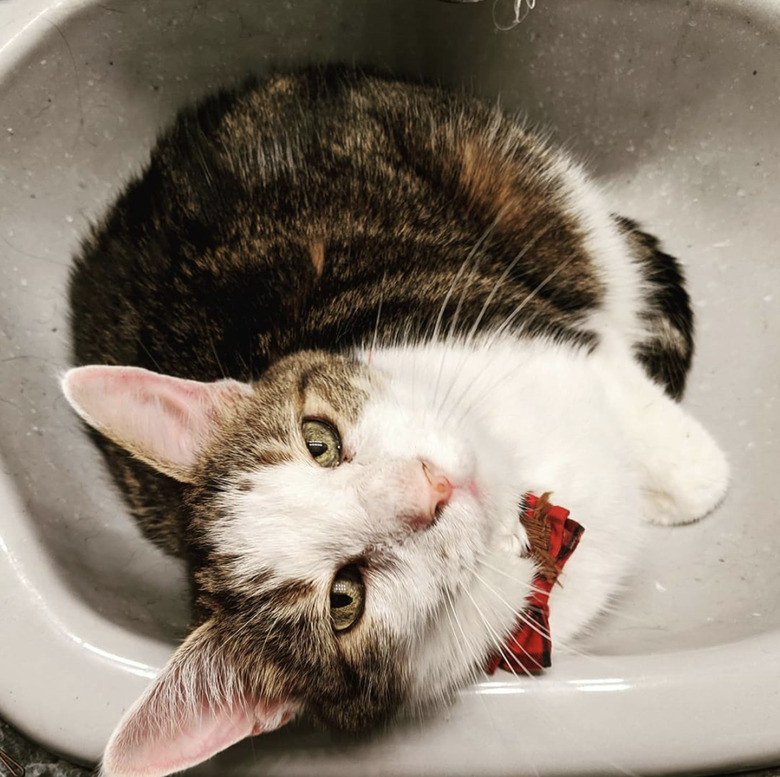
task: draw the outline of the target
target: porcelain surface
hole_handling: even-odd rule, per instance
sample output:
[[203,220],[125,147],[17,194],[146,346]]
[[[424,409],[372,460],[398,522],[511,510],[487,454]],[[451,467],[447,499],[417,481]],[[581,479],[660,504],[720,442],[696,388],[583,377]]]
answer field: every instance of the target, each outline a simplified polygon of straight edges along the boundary
[[216,87],[278,64],[340,60],[375,64],[467,89],[525,113],[588,162],[621,213],[639,220],[685,263],[698,315],[698,353],[685,404],[714,432],[731,456],[734,483],[725,503],[705,521],[689,527],[648,529],[647,550],[620,598],[576,655],[556,655],[554,669],[530,682],[499,675],[462,693],[455,707],[424,723],[402,726],[370,741],[349,744],[299,726],[239,746],[197,770],[201,775],[578,775],[690,773],[780,763],[780,543],[773,492],[778,470],[780,279],[780,3],[741,0],[539,0],[513,31],[496,31],[493,2],[452,5],[431,0],[271,2],[267,0],[104,0],[0,0],[0,714],[47,747],[83,761],[96,761],[116,721],[166,659],[188,624],[183,569],[141,539],[57,387],[57,373],[68,365],[65,289],[70,257],[91,222],[145,160],[156,133],[183,103]]

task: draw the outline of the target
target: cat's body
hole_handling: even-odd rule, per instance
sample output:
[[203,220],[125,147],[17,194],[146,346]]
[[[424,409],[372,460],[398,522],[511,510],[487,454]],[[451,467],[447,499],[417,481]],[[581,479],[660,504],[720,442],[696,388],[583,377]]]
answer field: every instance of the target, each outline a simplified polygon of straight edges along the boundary
[[[108,770],[115,774],[160,774],[197,761],[241,736],[276,727],[302,707],[330,725],[356,730],[446,698],[477,673],[510,631],[527,598],[534,572],[518,513],[523,494],[550,492],[587,530],[551,601],[553,639],[565,643],[605,606],[637,552],[640,516],[662,524],[695,520],[714,506],[726,490],[728,466],[711,438],[678,405],[692,355],[692,318],[678,265],[631,222],[613,217],[579,168],[496,111],[466,97],[335,69],[279,77],[214,97],[185,112],[157,144],[149,169],[123,195],[77,261],[71,288],[75,363],[137,366],[168,375],[94,367],[68,373],[64,391],[94,428],[110,467],[146,535],[190,564],[198,629],[120,727],[109,749]],[[334,608],[334,580],[360,589],[360,609],[345,615]],[[194,754],[181,744],[175,726],[210,743]],[[173,715],[178,722],[154,736],[154,724]],[[337,450],[336,460],[313,459],[314,451]]]

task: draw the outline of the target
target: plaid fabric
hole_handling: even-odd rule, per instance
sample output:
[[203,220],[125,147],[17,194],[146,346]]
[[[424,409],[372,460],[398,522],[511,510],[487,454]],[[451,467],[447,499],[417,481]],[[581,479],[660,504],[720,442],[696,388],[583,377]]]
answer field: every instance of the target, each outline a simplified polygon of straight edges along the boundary
[[[538,571],[533,582],[533,590],[526,607],[518,617],[515,629],[509,636],[501,650],[490,658],[485,668],[490,675],[498,668],[517,673],[533,674],[540,672],[551,665],[551,642],[549,632],[549,595],[561,570],[576,548],[584,529],[569,517],[569,510],[549,503],[547,493],[539,497],[529,493],[525,495],[520,519],[526,527],[532,543],[531,554],[537,561]],[[534,543],[544,543],[545,547],[540,547]]]

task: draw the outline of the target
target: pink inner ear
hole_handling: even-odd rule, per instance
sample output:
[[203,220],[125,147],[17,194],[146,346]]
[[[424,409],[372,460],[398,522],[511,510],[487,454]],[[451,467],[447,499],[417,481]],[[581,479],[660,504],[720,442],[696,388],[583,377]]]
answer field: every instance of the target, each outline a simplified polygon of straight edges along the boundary
[[253,722],[243,708],[223,712],[218,715],[204,715],[201,720],[191,722],[164,739],[159,737],[159,733],[149,730],[136,732],[141,738],[141,743],[134,747],[121,747],[121,743],[111,752],[106,754],[105,764],[110,775],[142,775],[149,777],[156,775],[166,775],[189,767],[201,762],[251,734]]
[[[205,709],[197,719],[183,720],[175,730],[161,732],[157,715],[156,702],[141,702],[123,720],[108,745],[103,762],[103,770],[107,777],[162,777],[198,764],[248,736],[273,731],[288,722],[298,710],[293,702],[261,702],[255,705],[240,703],[228,708]],[[177,719],[174,712],[166,722]]]
[[132,367],[88,366],[68,371],[62,381],[62,388],[67,398],[85,421],[134,454],[167,474],[186,481],[202,447],[220,417],[239,401],[252,393],[249,385],[230,380],[207,383],[175,378]]
[[194,766],[249,735],[276,730],[298,713],[299,705],[293,700],[269,700],[244,688],[232,665],[222,654],[224,638],[216,634],[212,622],[208,621],[196,629],[178,649],[167,665],[142,696],[122,718],[108,744],[104,755],[102,773],[106,777],[161,777]]

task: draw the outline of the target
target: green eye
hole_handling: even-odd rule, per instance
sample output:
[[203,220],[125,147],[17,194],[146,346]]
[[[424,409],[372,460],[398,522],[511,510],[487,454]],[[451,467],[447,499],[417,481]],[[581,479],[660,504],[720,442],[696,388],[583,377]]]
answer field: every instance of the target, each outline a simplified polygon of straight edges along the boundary
[[303,436],[308,450],[316,462],[324,467],[334,467],[341,463],[341,441],[337,432],[330,424],[315,420],[305,420],[302,426]]
[[365,593],[365,588],[359,573],[355,567],[349,566],[340,570],[334,579],[330,593],[330,604],[331,616],[334,630],[338,632],[347,630],[357,622],[363,613]]

